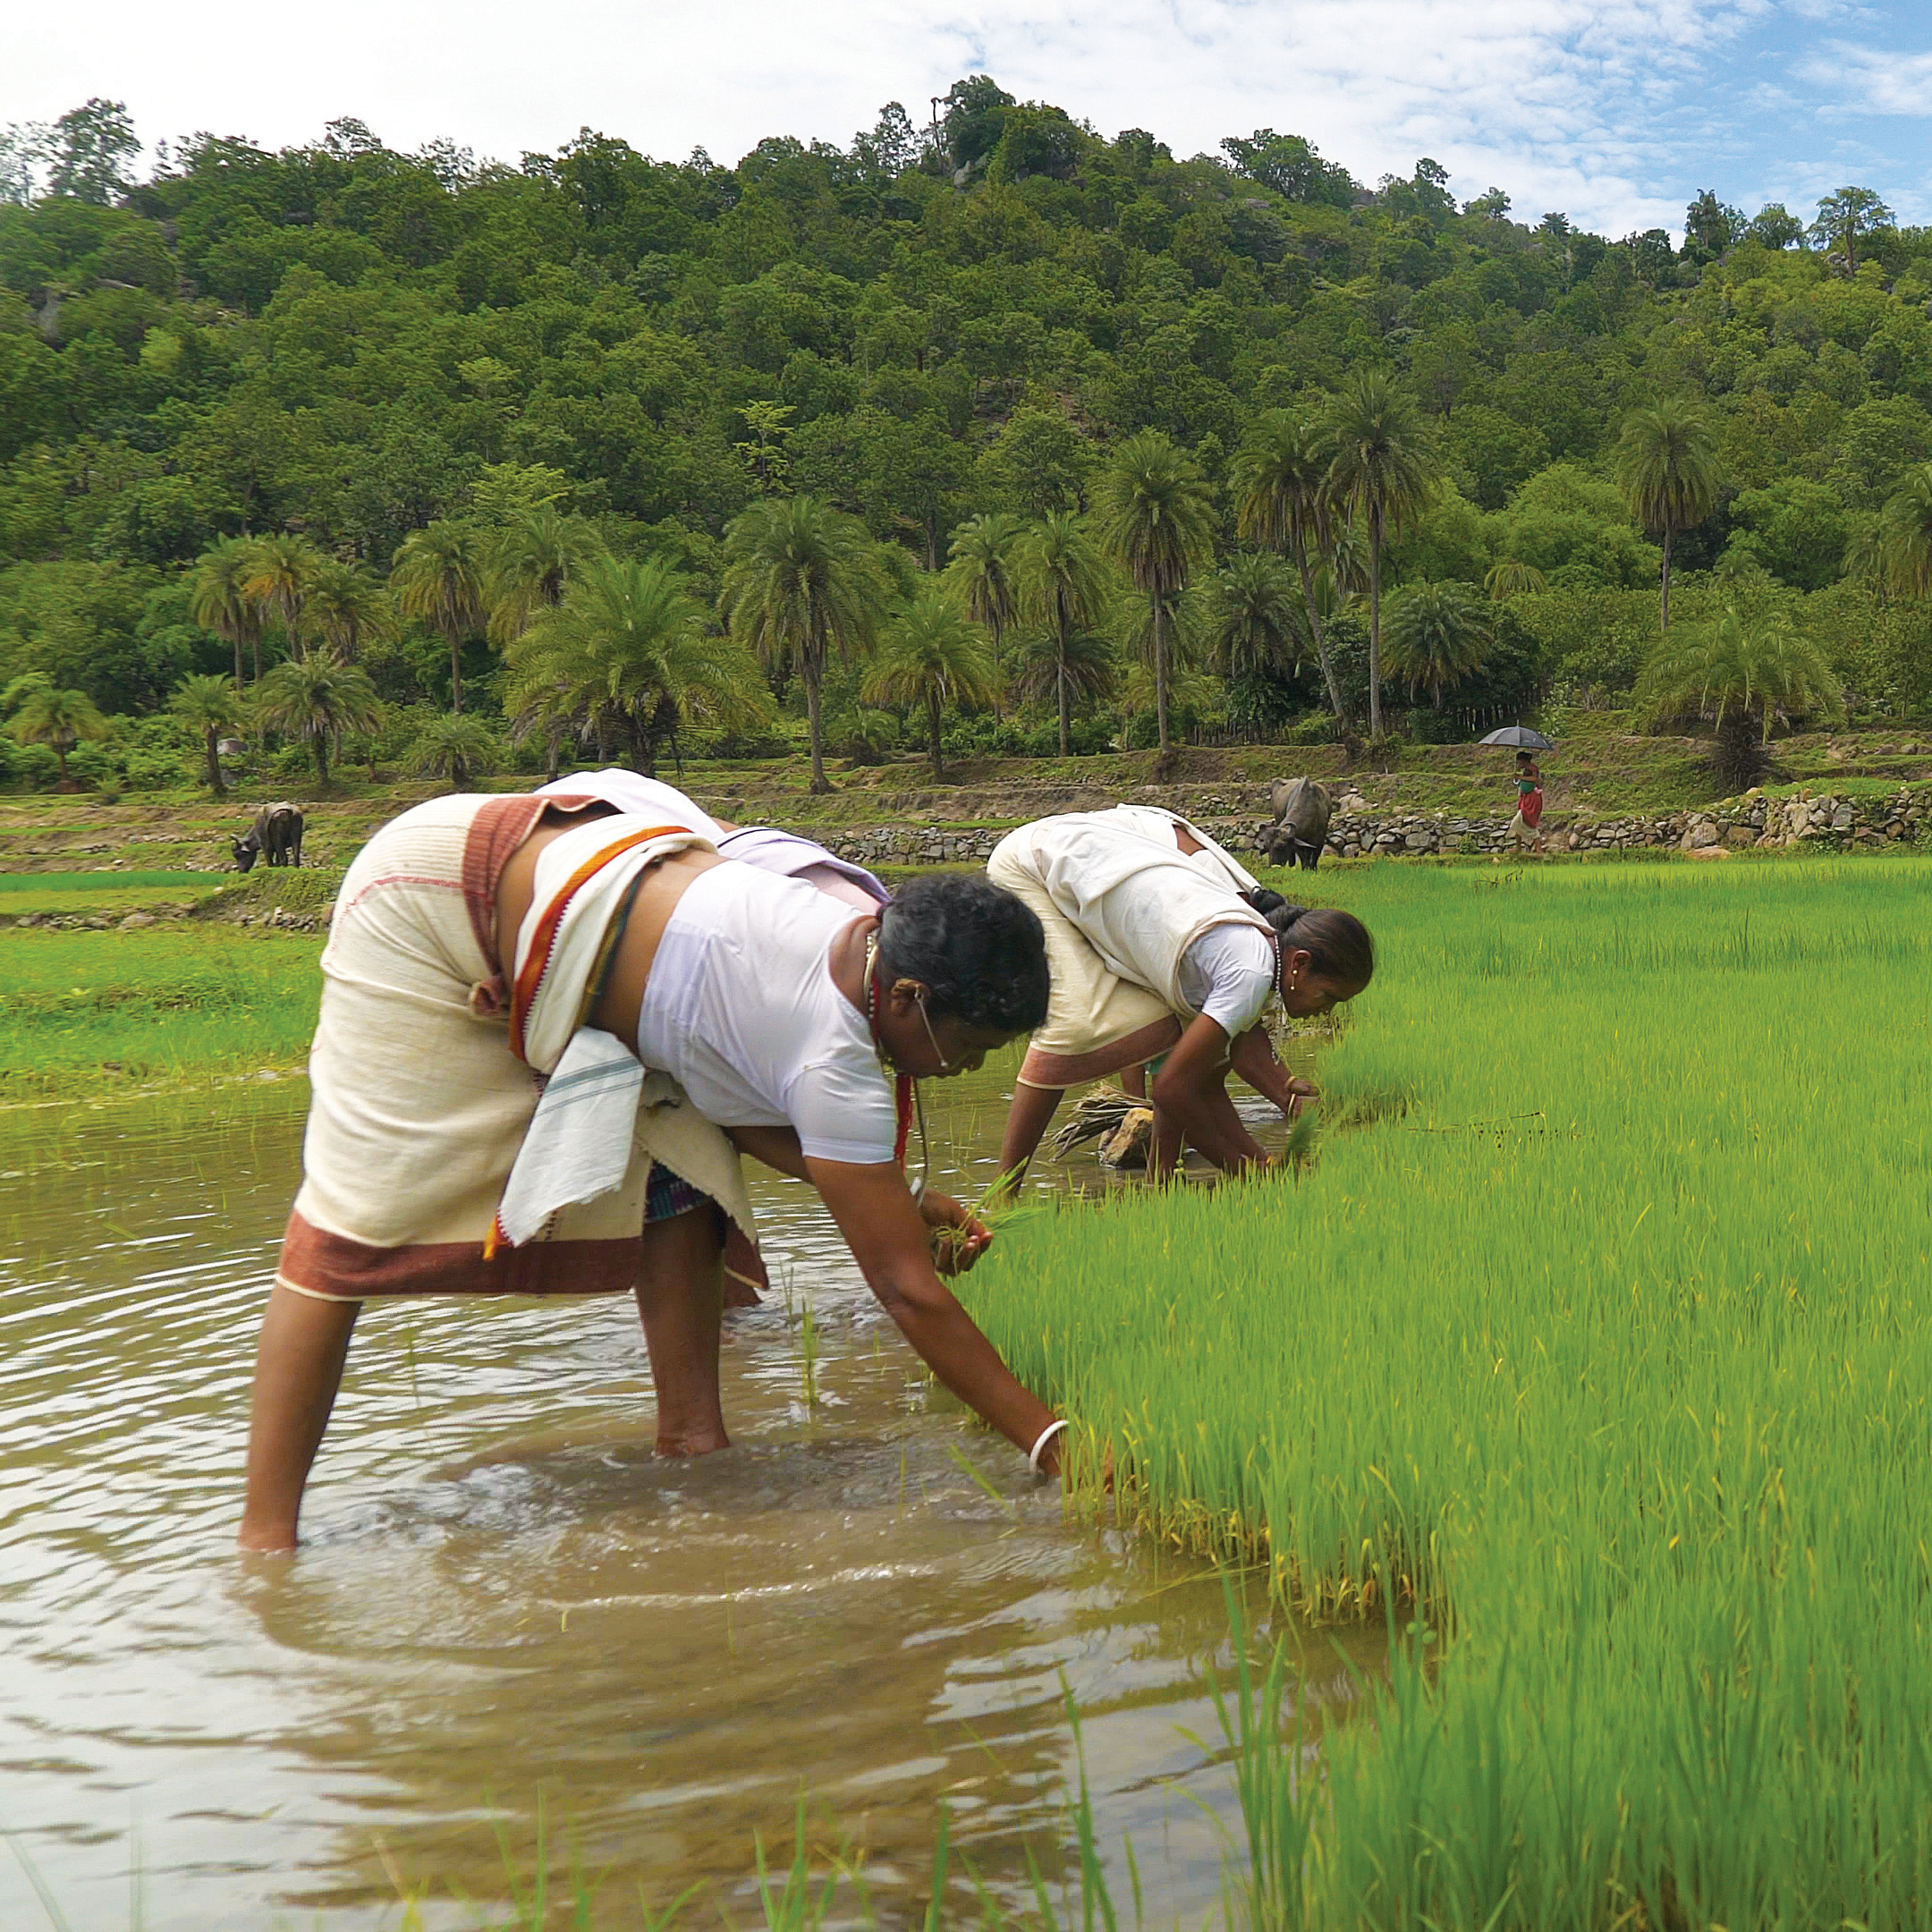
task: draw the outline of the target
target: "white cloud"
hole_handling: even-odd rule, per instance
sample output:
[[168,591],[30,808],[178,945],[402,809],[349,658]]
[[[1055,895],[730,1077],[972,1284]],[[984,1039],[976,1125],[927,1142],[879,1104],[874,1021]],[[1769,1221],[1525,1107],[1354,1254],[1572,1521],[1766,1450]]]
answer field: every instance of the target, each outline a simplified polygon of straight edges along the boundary
[[1894,50],[1834,41],[1812,52],[1801,65],[1804,79],[1843,97],[1846,112],[1909,116],[1932,115],[1932,53],[1903,54]]
[[1021,97],[1050,98],[1108,131],[1139,124],[1187,154],[1263,124],[1301,132],[1369,181],[1432,154],[1466,196],[1499,182],[1530,216],[1554,207],[1611,233],[1680,219],[1683,197],[1650,185],[1674,177],[1671,110],[1699,66],[1765,13],[1767,0],[1063,0],[1048,14],[1033,0],[714,1],[699,8],[610,0],[477,0],[459,12],[422,0],[342,0],[321,14],[266,12],[253,0],[192,0],[169,12],[129,0],[103,0],[85,11],[42,9],[10,30],[0,119],[50,115],[91,93],[125,98],[148,137],[205,127],[278,143],[311,138],[329,117],[352,113],[405,148],[441,134],[503,157],[554,147],[589,123],[664,157],[701,145],[731,160],[767,133],[845,140],[893,97],[923,120],[928,96],[979,67]]

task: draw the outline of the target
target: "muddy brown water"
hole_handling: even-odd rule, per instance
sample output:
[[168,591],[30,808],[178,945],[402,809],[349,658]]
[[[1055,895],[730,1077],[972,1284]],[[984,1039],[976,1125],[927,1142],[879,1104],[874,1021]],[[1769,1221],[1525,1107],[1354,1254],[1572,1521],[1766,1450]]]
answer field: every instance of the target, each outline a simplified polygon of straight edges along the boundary
[[[242,1559],[233,1550],[253,1332],[298,1167],[306,1083],[296,1078],[187,1099],[0,1117],[0,1928],[50,1923],[21,1855],[76,1929],[397,1926],[415,1896],[428,1927],[471,1925],[540,1868],[600,1877],[594,1922],[629,1926],[698,1885],[691,1924],[757,1920],[755,1838],[787,1863],[801,1801],[813,1849],[859,1871],[881,1923],[920,1919],[942,1803],[959,1848],[997,1896],[1020,1900],[1030,1855],[1051,1886],[1070,1876],[1079,1757],[1062,1698],[1075,1697],[1099,1836],[1121,1899],[1131,1839],[1152,1924],[1199,1923],[1218,1899],[1237,1814],[1218,1737],[1205,1673],[1231,1660],[1221,1581],[1200,1565],[1064,1516],[1014,1454],[928,1386],[806,1188],[772,1176],[759,1182],[769,1256],[790,1293],[732,1319],[724,1365],[733,1448],[695,1463],[657,1461],[642,1340],[629,1301],[395,1307],[365,1313],[293,1560]],[[1007,1068],[932,1088],[935,1180],[975,1196],[991,1177]],[[1371,1636],[1308,1632],[1300,1698],[1310,1734],[1355,1700],[1353,1671],[1377,1665]],[[1090,1154],[1041,1179],[1097,1178]]]

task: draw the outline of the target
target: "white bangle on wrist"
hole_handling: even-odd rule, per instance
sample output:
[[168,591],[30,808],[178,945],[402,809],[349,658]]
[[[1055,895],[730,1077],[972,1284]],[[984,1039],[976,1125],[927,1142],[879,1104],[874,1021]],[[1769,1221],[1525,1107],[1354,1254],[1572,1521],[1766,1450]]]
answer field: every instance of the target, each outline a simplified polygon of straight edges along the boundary
[[1037,1439],[1029,1455],[1029,1464],[1031,1471],[1037,1478],[1042,1474],[1039,1459],[1042,1452],[1053,1438],[1070,1426],[1067,1419],[1059,1419],[1048,1424]]

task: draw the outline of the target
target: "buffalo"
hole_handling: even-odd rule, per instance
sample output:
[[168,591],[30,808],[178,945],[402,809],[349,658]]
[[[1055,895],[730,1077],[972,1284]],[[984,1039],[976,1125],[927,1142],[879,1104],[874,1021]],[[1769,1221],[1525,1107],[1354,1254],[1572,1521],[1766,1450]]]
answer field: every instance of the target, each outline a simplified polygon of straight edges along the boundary
[[251,830],[242,837],[231,841],[237,869],[244,874],[250,871],[258,857],[265,857],[269,867],[300,867],[304,823],[301,810],[285,801],[262,806],[258,811]]
[[1270,788],[1270,803],[1275,820],[1263,835],[1262,845],[1269,860],[1275,864],[1296,863],[1305,869],[1316,870],[1326,840],[1333,808],[1333,795],[1327,786],[1304,776],[1291,780],[1276,780]]

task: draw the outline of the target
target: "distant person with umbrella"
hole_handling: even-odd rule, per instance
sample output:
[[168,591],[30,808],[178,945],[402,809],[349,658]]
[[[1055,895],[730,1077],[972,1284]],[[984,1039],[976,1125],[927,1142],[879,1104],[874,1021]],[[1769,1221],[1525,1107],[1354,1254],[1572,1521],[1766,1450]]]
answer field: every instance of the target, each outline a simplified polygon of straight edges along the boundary
[[1554,749],[1553,741],[1526,727],[1509,726],[1492,733],[1479,741],[1484,745],[1516,745],[1517,810],[1508,827],[1519,849],[1542,853],[1546,841],[1540,824],[1545,801],[1542,783],[1542,774],[1535,755],[1537,750]]

